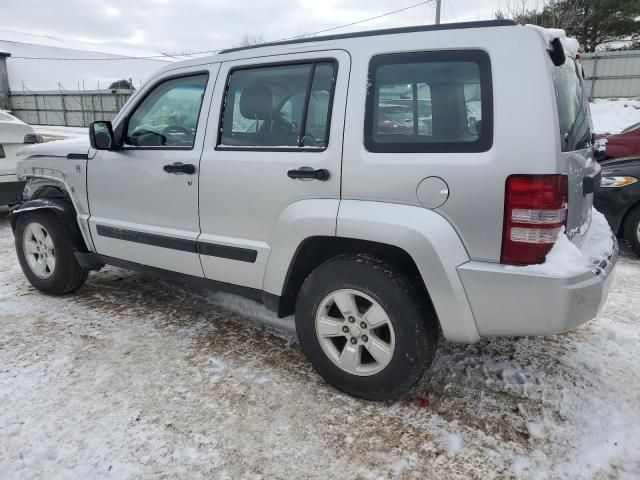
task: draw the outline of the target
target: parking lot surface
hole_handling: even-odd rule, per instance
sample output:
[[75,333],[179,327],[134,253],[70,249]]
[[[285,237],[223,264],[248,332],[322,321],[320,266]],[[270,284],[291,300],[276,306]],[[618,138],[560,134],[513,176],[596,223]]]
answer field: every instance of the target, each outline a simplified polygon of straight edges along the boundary
[[302,354],[294,337],[258,323],[256,318],[274,319],[262,306],[229,295],[195,290],[110,267],[91,275],[86,285],[73,295],[49,298],[32,288],[19,269],[6,211],[0,211],[0,479],[138,478],[364,478],[636,478],[640,477],[640,262],[629,253],[622,255],[607,306],[597,319],[567,334],[541,338],[486,339],[476,345],[456,345],[442,341],[433,367],[412,395],[392,403],[369,403],[338,392],[317,376]]

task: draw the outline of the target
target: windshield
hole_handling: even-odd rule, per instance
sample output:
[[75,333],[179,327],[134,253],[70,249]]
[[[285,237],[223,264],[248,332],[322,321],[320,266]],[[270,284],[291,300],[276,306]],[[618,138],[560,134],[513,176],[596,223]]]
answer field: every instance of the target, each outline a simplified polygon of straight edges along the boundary
[[580,66],[572,58],[568,57],[562,66],[552,67],[552,73],[555,90],[562,144],[561,151],[572,151],[584,149],[591,145],[592,137],[592,125],[588,100],[585,94],[582,75]]

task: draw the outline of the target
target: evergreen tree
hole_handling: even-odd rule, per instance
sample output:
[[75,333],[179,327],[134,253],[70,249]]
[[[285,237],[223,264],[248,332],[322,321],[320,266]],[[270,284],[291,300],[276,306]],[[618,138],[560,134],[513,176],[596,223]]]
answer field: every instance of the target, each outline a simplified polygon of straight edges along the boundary
[[534,24],[549,28],[561,28],[565,30],[568,36],[575,37],[586,52],[594,52],[597,46],[614,41],[621,41],[638,42],[640,38],[640,0],[548,0],[542,9],[527,9],[525,3],[515,4],[510,3],[496,12],[496,18],[505,18],[510,17],[522,24]]

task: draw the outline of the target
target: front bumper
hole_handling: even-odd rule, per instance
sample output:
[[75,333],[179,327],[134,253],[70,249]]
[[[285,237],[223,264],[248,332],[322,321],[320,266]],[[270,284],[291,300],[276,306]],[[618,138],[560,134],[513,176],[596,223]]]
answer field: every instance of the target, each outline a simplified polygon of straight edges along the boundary
[[499,264],[471,261],[457,268],[470,304],[480,336],[526,336],[555,334],[567,331],[596,317],[607,299],[619,253],[616,241],[613,254],[596,268],[597,273],[590,272],[568,277],[558,277],[533,273]]
[[23,192],[26,182],[22,181],[14,181],[4,182],[0,176],[0,205],[5,205],[18,203],[21,196]]

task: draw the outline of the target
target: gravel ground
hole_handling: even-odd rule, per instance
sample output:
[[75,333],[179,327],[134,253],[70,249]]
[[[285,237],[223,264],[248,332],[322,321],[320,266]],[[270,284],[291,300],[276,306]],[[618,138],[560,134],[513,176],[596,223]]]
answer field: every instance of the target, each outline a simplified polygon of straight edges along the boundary
[[66,297],[47,297],[32,289],[20,271],[5,210],[0,213],[0,479],[247,478],[407,478],[638,478],[640,474],[640,261],[627,253],[621,258],[608,304],[599,318],[568,334],[542,338],[487,339],[470,347],[443,342],[432,369],[413,395],[394,403],[373,403],[355,399],[336,391],[317,376],[302,355],[294,338],[254,321],[269,314],[259,305],[227,295],[196,291],[113,268],[91,274],[85,287]]

